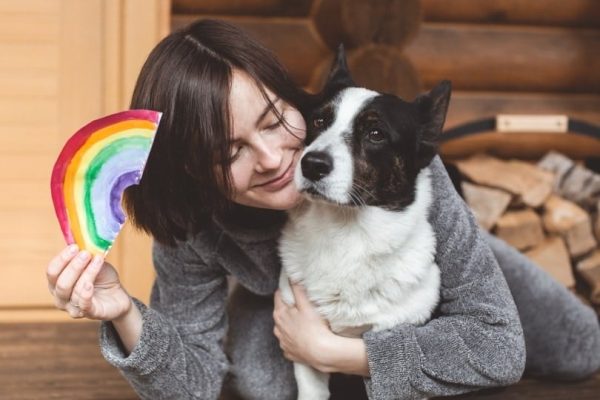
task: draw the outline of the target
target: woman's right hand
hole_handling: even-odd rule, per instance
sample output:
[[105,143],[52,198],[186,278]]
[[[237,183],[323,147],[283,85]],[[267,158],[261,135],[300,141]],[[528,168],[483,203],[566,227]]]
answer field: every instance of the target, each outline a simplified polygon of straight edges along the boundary
[[79,251],[77,245],[69,245],[49,262],[46,271],[49,290],[53,296],[56,307],[67,312],[73,318],[85,318],[97,320],[113,320],[124,316],[133,305],[129,295],[121,285],[117,271],[112,265],[104,261],[102,256],[91,257],[90,253],[86,251]]

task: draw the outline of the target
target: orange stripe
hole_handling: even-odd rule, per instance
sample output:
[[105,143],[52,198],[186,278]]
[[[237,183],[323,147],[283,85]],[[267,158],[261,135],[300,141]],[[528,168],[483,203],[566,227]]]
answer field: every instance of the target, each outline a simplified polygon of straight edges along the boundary
[[92,133],[85,143],[76,153],[73,157],[67,169],[64,184],[64,188],[65,206],[67,210],[69,221],[75,242],[83,249],[87,247],[81,228],[77,214],[73,184],[75,176],[80,167],[80,163],[83,156],[94,144],[118,132],[136,128],[156,130],[156,123],[144,120],[129,120],[114,124]]

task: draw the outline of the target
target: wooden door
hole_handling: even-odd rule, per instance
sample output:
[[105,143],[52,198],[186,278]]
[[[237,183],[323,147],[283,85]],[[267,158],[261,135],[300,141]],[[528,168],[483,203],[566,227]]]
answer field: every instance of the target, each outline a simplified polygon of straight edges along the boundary
[[[65,245],[54,212],[50,195],[50,174],[55,160],[66,139],[85,123],[110,113],[126,109],[139,70],[149,51],[169,30],[170,0],[3,0],[0,4],[0,145],[0,312],[0,321],[68,319],[66,314],[55,309],[47,287],[44,270],[51,257]],[[131,294],[146,302],[153,276],[148,239],[135,234],[127,227],[109,254],[109,260],[117,266],[125,286]]]

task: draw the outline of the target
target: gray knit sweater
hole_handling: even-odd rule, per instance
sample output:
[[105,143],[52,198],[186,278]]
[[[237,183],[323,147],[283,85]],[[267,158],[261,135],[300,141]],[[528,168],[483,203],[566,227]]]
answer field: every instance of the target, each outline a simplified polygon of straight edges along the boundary
[[[539,269],[502,242],[491,238],[478,229],[473,216],[454,188],[440,159],[436,157],[431,165],[434,197],[429,219],[437,235],[437,260],[442,276],[441,302],[432,320],[423,326],[400,325],[390,330],[363,334],[371,377],[364,380],[370,399],[409,399],[462,393],[485,387],[507,385],[519,380],[524,370],[526,358],[524,335],[518,312],[504,274],[515,274],[514,265],[532,274],[533,285],[515,294],[527,312],[537,315],[554,295],[557,300],[551,312],[582,315],[585,325],[565,327],[562,321],[537,321],[529,327],[523,319],[524,332],[531,332],[531,343],[540,342],[551,347],[527,358],[535,373],[580,376],[596,369],[600,359],[600,330],[593,314]],[[294,399],[296,390],[291,363],[284,359],[272,331],[272,295],[277,288],[280,267],[276,243],[286,217],[283,212],[263,211],[254,219],[213,220],[206,229],[174,247],[154,244],[153,257],[156,276],[149,308],[134,298],[144,317],[141,339],[129,356],[125,356],[117,334],[110,322],[101,323],[100,342],[103,357],[119,369],[142,399],[217,399],[224,388],[247,399]],[[573,329],[594,339],[571,347],[563,338],[574,335]],[[578,361],[573,366],[557,360],[548,367],[547,359],[558,354]],[[240,286],[232,293],[228,293],[228,277],[234,277]],[[546,328],[558,330],[558,338],[543,338]],[[501,269],[490,245],[508,265]],[[589,358],[594,350],[599,357]]]

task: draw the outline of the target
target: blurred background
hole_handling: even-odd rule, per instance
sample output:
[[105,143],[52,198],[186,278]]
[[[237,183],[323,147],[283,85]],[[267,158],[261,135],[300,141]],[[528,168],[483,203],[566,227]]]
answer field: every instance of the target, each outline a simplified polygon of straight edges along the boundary
[[[66,140],[86,122],[126,108],[142,63],[155,44],[171,31],[200,18],[219,18],[241,26],[275,52],[298,84],[311,91],[318,90],[328,70],[334,50],[341,41],[346,46],[350,70],[359,84],[411,100],[443,79],[451,79],[454,89],[445,129],[501,114],[563,114],[600,126],[600,1],[594,0],[148,0],[0,0],[0,265],[4,272],[0,284],[0,323],[33,323],[70,321],[65,313],[55,310],[46,286],[44,270],[50,258],[65,245],[52,206],[49,183],[52,166]],[[490,132],[479,139],[449,142],[442,147],[443,158],[449,162],[484,150],[506,157],[537,159],[553,148],[577,161],[600,156],[600,142],[592,138],[530,133],[506,135]],[[153,276],[149,239],[125,226],[108,258],[118,268],[125,286],[132,294],[147,303]],[[65,327],[51,332],[64,334]]]
[[[52,166],[66,139],[92,119],[127,108],[136,76],[149,51],[166,34],[199,18],[218,18],[238,24],[278,54],[296,82],[309,90],[317,90],[329,67],[334,50],[340,41],[346,45],[350,69],[358,84],[397,94],[409,100],[444,79],[452,80],[453,91],[446,129],[477,119],[503,113],[565,114],[600,125],[600,2],[596,0],[390,0],[369,1],[353,0],[0,0],[0,181],[3,187],[0,196],[0,264],[6,273],[0,283],[0,320],[55,318],[42,271],[50,257],[64,245],[50,200],[49,179]],[[132,293],[146,300],[152,277],[147,239],[140,238],[126,227],[110,255]],[[564,141],[576,155],[600,154],[597,142],[561,139],[542,137],[543,141]],[[454,145],[444,150],[448,157],[474,150]],[[519,145],[512,151],[531,155]],[[505,147],[507,139],[493,144]]]

